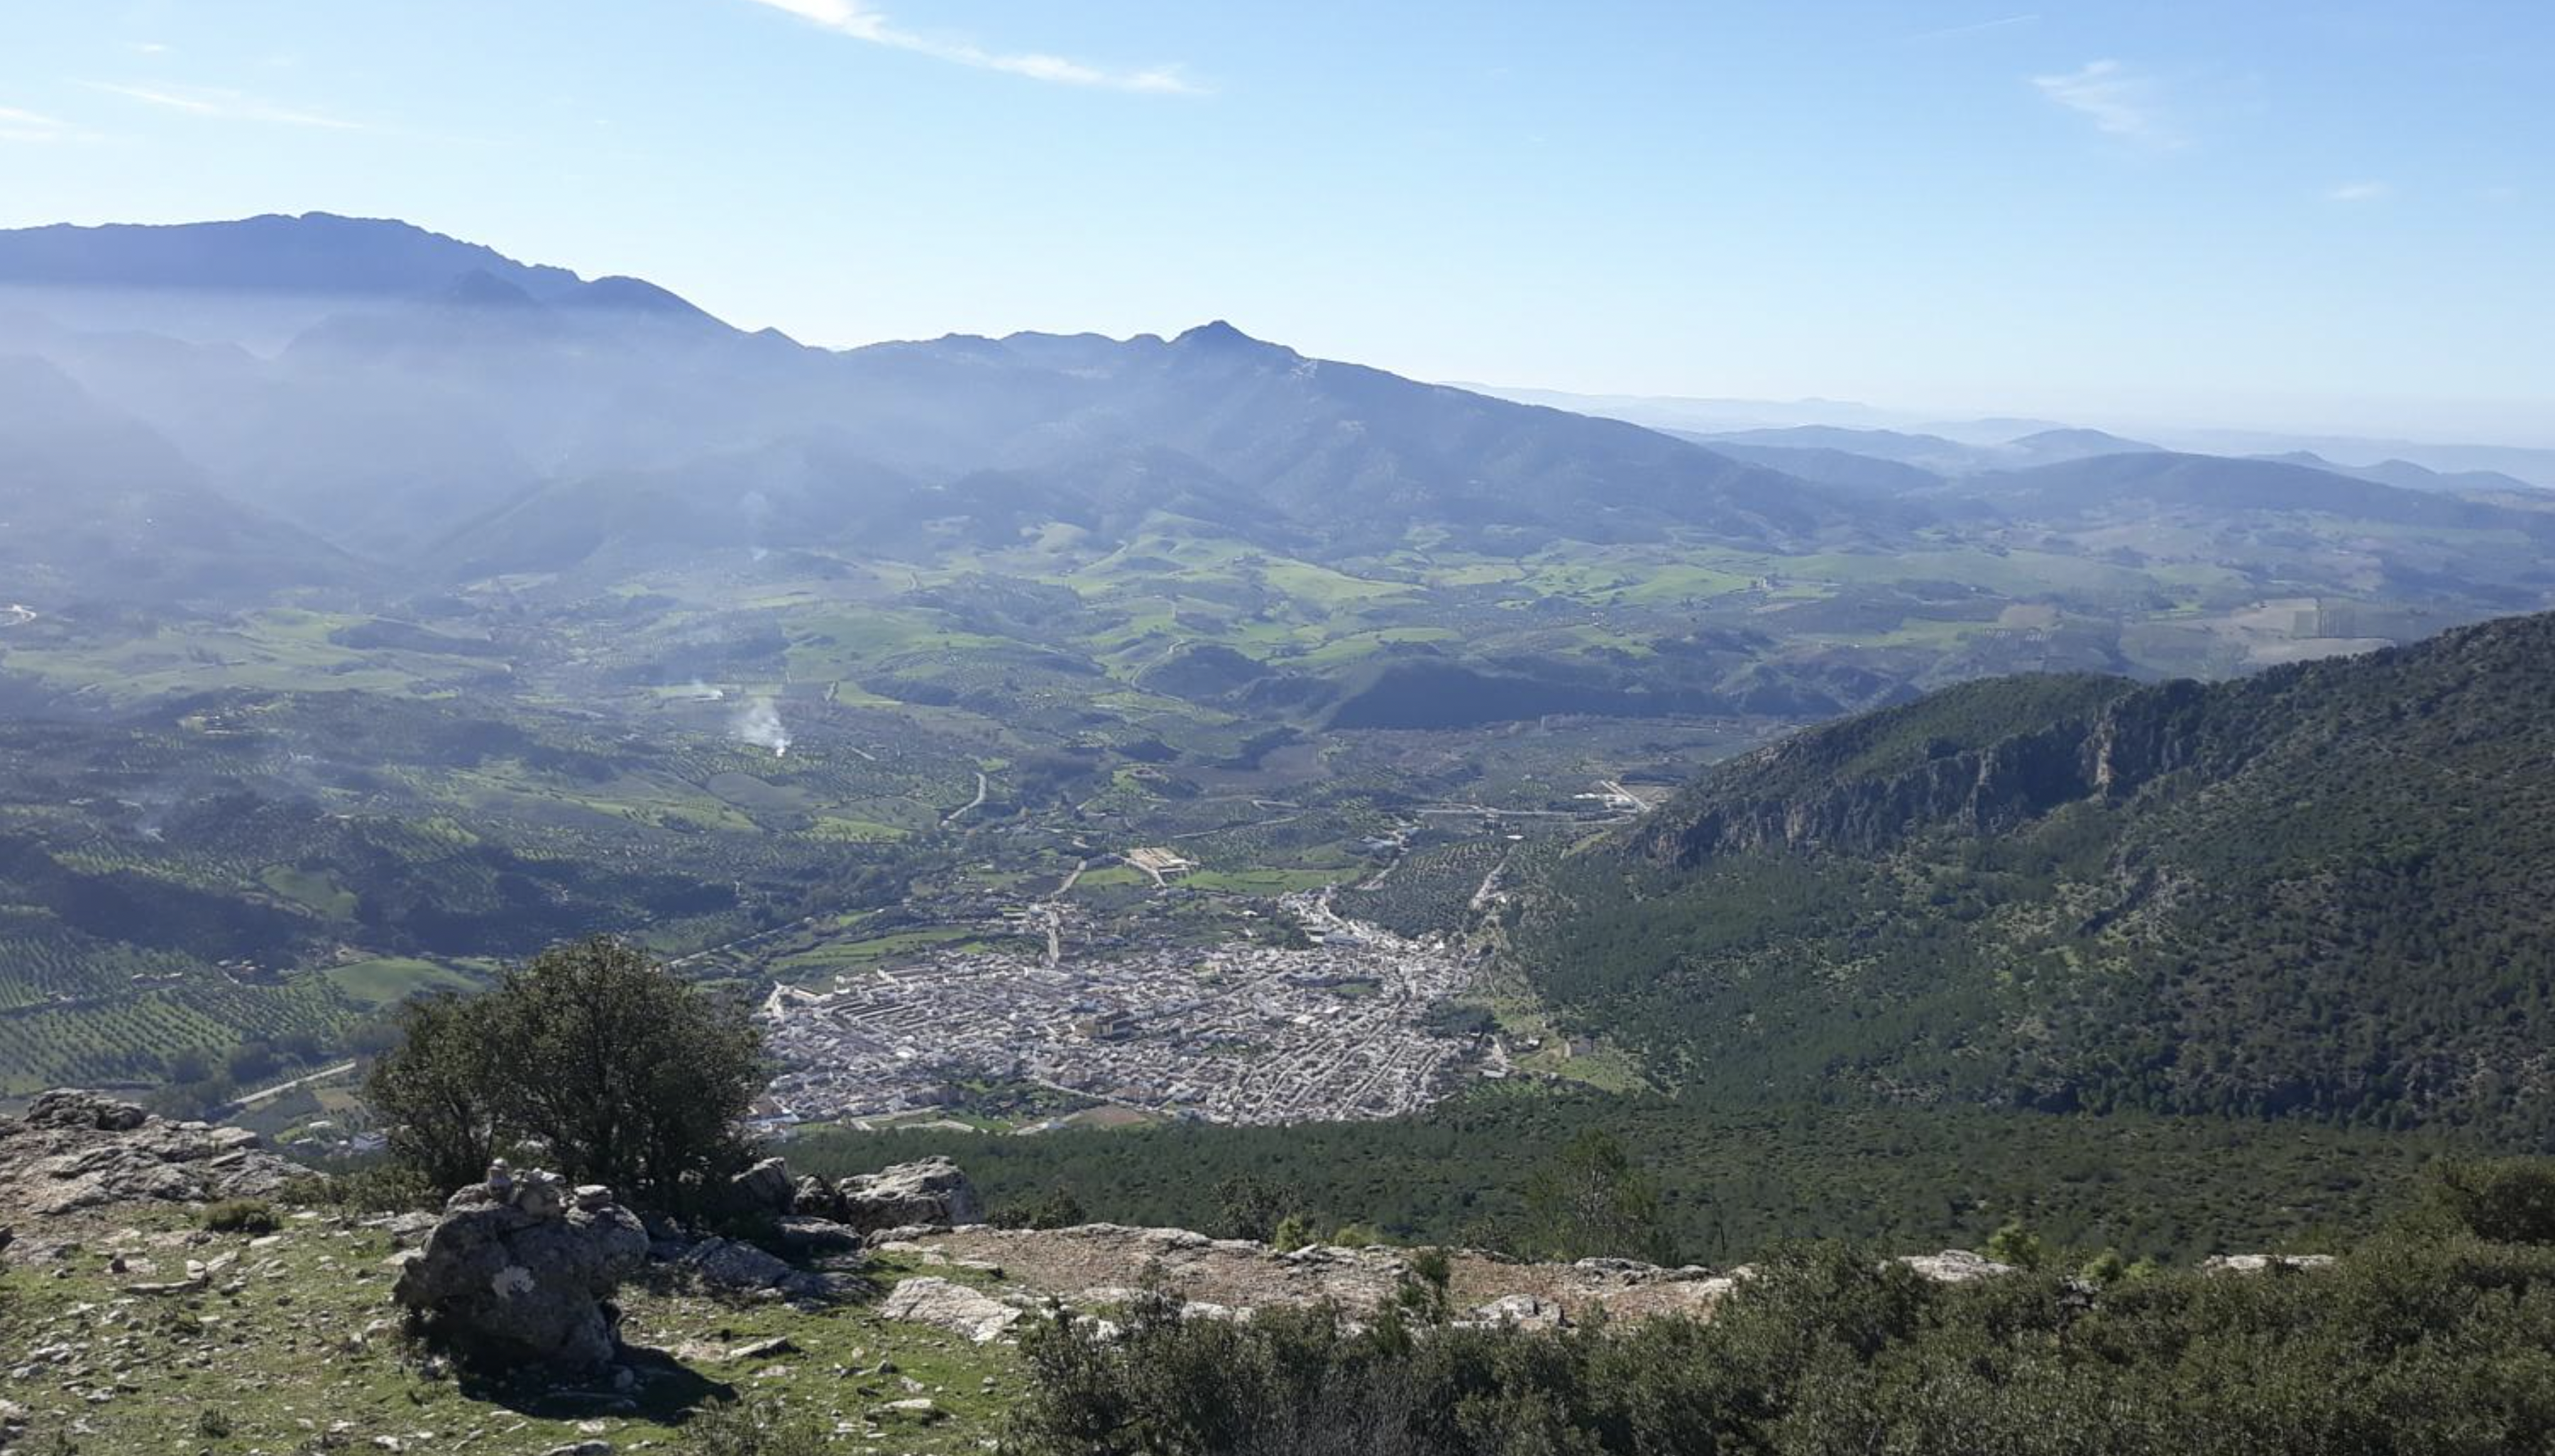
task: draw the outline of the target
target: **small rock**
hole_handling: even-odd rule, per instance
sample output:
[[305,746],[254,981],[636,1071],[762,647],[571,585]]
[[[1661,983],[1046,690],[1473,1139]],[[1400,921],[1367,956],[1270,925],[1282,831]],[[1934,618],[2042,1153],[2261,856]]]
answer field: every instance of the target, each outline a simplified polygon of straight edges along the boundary
[[759,1360],[799,1353],[799,1348],[788,1336],[779,1336],[738,1346],[726,1353],[729,1361]]
[[946,1418],[947,1412],[938,1407],[935,1401],[925,1395],[888,1401],[880,1408],[886,1415],[929,1425]]

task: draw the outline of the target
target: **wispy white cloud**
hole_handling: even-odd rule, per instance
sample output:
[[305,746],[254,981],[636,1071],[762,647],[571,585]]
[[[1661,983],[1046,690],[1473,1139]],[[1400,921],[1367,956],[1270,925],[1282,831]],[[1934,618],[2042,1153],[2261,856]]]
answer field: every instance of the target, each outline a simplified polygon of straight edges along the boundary
[[2342,203],[2361,203],[2381,200],[2391,195],[2392,187],[2384,182],[2363,180],[2343,183],[2330,188],[2326,194],[2329,200]]
[[174,48],[164,43],[149,42],[128,43],[128,48],[139,55],[158,56],[173,54]]
[[8,106],[0,106],[0,143],[51,143],[84,139],[88,134],[70,123],[46,114]]
[[366,124],[311,110],[277,104],[240,91],[219,88],[161,86],[100,82],[86,82],[94,89],[152,105],[211,119],[255,122],[353,132],[369,129]]
[[1931,41],[2035,24],[2042,18],[2036,13],[2023,13],[1971,23],[1950,26],[1918,33],[1906,38],[1909,42]]
[[2185,140],[2166,118],[2156,100],[2154,81],[2113,60],[2096,60],[2072,72],[2031,77],[2031,84],[2050,101],[2086,117],[2103,133],[2144,146],[2160,148],[2180,147]]
[[1107,69],[1057,56],[1036,53],[993,51],[961,39],[930,36],[900,27],[862,0],[754,0],[850,38],[946,61],[1059,84],[1164,94],[1203,94],[1204,88],[1187,79],[1176,64],[1136,70]]

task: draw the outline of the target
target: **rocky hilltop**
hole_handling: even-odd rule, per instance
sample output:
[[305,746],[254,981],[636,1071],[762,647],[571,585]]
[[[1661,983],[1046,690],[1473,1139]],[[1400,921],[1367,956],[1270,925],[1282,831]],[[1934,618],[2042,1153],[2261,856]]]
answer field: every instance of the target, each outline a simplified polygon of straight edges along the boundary
[[156,1202],[195,1203],[274,1194],[295,1170],[295,1164],[265,1148],[257,1134],[243,1129],[164,1119],[135,1104],[92,1092],[59,1089],[38,1096],[21,1119],[0,1116],[0,1218],[64,1214],[84,1209]]
[[1939,829],[1984,836],[2010,831],[2071,802],[2118,803],[2188,778],[2203,786],[2235,778],[2264,759],[2304,750],[2339,728],[2358,732],[2493,702],[2497,695],[2476,673],[2540,673],[2555,660],[2555,613],[2481,624],[2410,647],[2278,668],[2250,678],[2212,684],[2183,679],[2141,686],[2128,679],[2078,673],[1996,678],[1952,686],[1914,701],[1795,734],[1710,769],[1633,833],[1629,843],[1645,859],[1687,869],[1717,856],[1776,849],[1871,855]]
[[[41,1097],[25,1119],[0,1120],[0,1148],[10,1152],[0,1215],[17,1233],[0,1251],[0,1452],[71,1450],[450,1451],[546,1456],[665,1448],[686,1411],[731,1395],[780,1394],[828,1413],[839,1433],[917,1453],[975,1451],[994,1434],[1025,1374],[1018,1345],[1037,1325],[1064,1319],[1108,1335],[1132,1310],[1173,1308],[1189,1319],[1246,1320],[1272,1306],[1328,1303],[1365,1320],[1425,1275],[1415,1250],[1318,1245],[1288,1250],[1179,1230],[1097,1224],[1050,1230],[994,1229],[963,1170],[934,1158],[827,1182],[769,1158],[734,1180],[749,1207],[722,1232],[625,1208],[602,1186],[567,1187],[539,1169],[498,1166],[433,1212],[379,1213],[284,1201],[316,1186],[242,1131],[164,1121],[111,1098],[65,1091]],[[1603,1260],[1538,1265],[1477,1250],[1448,1255],[1444,1291],[1457,1324],[1544,1327],[1604,1318],[1705,1317],[1752,1274]],[[1923,1276],[1954,1281],[1998,1275],[2008,1267],[1955,1250],[1904,1261]]]

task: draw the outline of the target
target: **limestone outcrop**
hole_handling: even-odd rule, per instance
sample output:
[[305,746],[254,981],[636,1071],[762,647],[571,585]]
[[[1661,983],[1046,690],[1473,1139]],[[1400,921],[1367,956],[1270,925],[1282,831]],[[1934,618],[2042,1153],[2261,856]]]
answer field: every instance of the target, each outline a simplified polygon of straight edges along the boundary
[[22,1119],[0,1116],[0,1211],[45,1216],[106,1206],[155,1201],[194,1203],[274,1195],[297,1169],[248,1130],[161,1118],[132,1103],[91,1091],[64,1089],[39,1094]]
[[983,1222],[984,1206],[971,1180],[950,1158],[934,1157],[891,1166],[875,1173],[850,1176],[830,1185],[813,1176],[793,1178],[784,1158],[769,1157],[729,1179],[729,1200],[735,1207],[786,1221],[785,1236],[793,1247],[815,1247],[833,1239],[821,1224],[841,1225],[858,1237],[888,1230],[933,1230],[960,1227]]
[[926,1324],[961,1335],[975,1343],[988,1343],[1009,1334],[1028,1312],[1023,1308],[990,1296],[970,1287],[935,1276],[916,1276],[899,1282],[880,1306],[880,1313],[888,1318]]
[[954,1162],[942,1156],[890,1166],[876,1173],[847,1177],[835,1186],[836,1220],[864,1232],[914,1226],[956,1228],[984,1222],[983,1204],[973,1184]]
[[399,1255],[394,1297],[464,1354],[536,1364],[563,1374],[586,1374],[611,1365],[618,1351],[619,1311],[610,1298],[622,1281],[641,1272],[649,1253],[649,1238],[639,1219],[598,1186],[569,1191],[544,1172],[511,1173],[500,1163],[487,1180],[455,1192],[421,1248]]

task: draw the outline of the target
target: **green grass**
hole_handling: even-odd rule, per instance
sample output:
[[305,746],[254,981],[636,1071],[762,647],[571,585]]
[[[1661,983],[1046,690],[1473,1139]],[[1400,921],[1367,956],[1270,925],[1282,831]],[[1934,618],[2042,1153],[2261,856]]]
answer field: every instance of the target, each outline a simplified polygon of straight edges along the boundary
[[426,992],[441,990],[468,991],[478,989],[481,981],[467,973],[437,962],[404,957],[381,957],[332,966],[319,974],[349,999],[368,1006],[387,1006]]
[[285,865],[274,865],[260,872],[259,879],[268,888],[332,919],[350,918],[357,909],[358,899],[353,893],[341,888],[332,873],[307,871]]
[[[386,1236],[323,1219],[288,1215],[278,1242],[252,1249],[247,1234],[200,1232],[182,1212],[138,1212],[122,1230],[92,1237],[44,1276],[14,1266],[1,1278],[0,1363],[17,1368],[37,1346],[68,1342],[89,1356],[61,1363],[35,1361],[29,1377],[9,1383],[9,1397],[36,1412],[27,1450],[44,1451],[76,1411],[79,1452],[173,1451],[227,1456],[319,1449],[313,1438],[335,1427],[328,1449],[369,1450],[384,1436],[411,1450],[532,1456],[586,1439],[608,1440],[619,1450],[675,1448],[681,1416],[716,1389],[784,1396],[830,1427],[844,1421],[857,1432],[887,1401],[925,1395],[948,1415],[932,1426],[880,1422],[891,1449],[935,1455],[976,1451],[995,1436],[1023,1374],[1015,1350],[883,1319],[862,1302],[802,1314],[784,1305],[716,1301],[661,1282],[623,1287],[626,1339],[673,1358],[679,1373],[641,1386],[636,1412],[614,1413],[607,1402],[488,1390],[475,1379],[431,1378],[400,1338],[381,1264],[393,1251]],[[125,1284],[178,1277],[185,1260],[231,1262],[205,1290],[132,1296]],[[741,1362],[730,1351],[784,1334],[796,1353]],[[890,1257],[871,1265],[883,1284],[918,1271]],[[110,1274],[107,1261],[120,1256],[132,1272]]]

